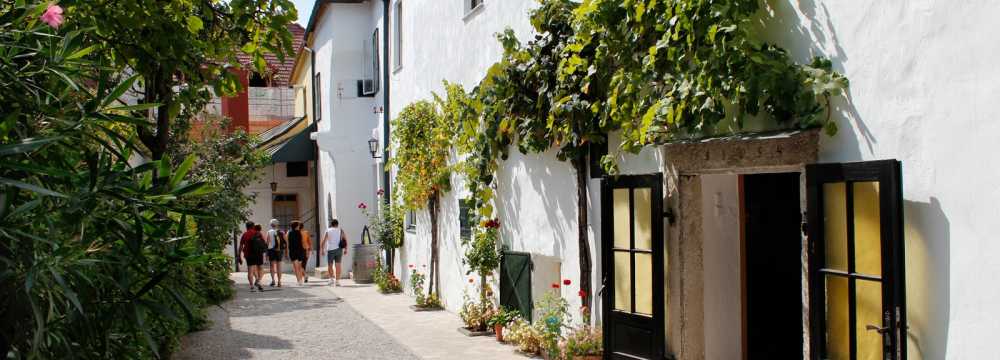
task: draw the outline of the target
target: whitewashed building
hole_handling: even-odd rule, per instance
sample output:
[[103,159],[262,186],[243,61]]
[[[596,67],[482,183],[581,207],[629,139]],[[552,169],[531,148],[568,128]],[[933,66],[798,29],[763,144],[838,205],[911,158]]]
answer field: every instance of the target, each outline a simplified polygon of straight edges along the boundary
[[[991,61],[1000,51],[990,26],[1000,4],[928,1],[854,4],[827,0],[805,1],[772,0],[761,15],[760,36],[787,49],[795,61],[805,63],[818,54],[832,60],[834,68],[852,81],[847,96],[835,99],[833,118],[842,130],[832,138],[814,131],[767,132],[651,146],[638,155],[618,158],[623,178],[590,178],[589,221],[595,290],[604,289],[594,311],[605,330],[607,354],[618,352],[639,358],[716,359],[760,358],[911,359],[983,359],[995,357],[986,345],[1000,331],[999,290],[989,279],[1000,266],[1000,242],[992,241],[990,232],[1000,215],[993,204],[999,200],[1000,164],[995,158],[998,109],[990,106],[1000,94],[1000,71]],[[393,117],[406,105],[443,91],[442,79],[473,88],[502,52],[493,35],[509,27],[523,40],[530,36],[528,11],[537,4],[532,0],[373,0],[369,1],[317,1],[308,42],[314,50],[324,120],[319,122],[319,147],[333,149],[321,158],[322,188],[334,200],[337,216],[354,226],[365,220],[350,211],[381,185],[380,171],[364,143],[383,118],[372,110],[384,104],[383,89],[389,88],[388,114]],[[531,296],[536,298],[561,278],[575,281],[559,290],[575,309],[579,304],[576,198],[573,169],[553,153],[521,154],[514,150],[499,170],[497,199],[503,244],[511,251],[528,254],[532,261]],[[456,311],[471,288],[462,261],[460,208],[467,197],[463,179],[457,174],[442,203],[440,238],[442,296],[447,309]],[[396,266],[401,279],[430,261],[429,216],[424,211],[414,215]],[[376,80],[389,76],[372,98],[357,95],[356,81],[374,56]],[[351,172],[341,171],[341,163],[350,163]],[[388,37],[378,36],[390,22]]]

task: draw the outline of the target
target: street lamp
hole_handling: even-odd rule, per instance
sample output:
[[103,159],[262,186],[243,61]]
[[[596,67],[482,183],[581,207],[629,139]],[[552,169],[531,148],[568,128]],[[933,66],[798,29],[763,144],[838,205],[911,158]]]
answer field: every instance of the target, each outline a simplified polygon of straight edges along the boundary
[[368,142],[369,150],[373,159],[379,159],[382,157],[376,155],[378,151],[378,140],[373,137],[368,140]]

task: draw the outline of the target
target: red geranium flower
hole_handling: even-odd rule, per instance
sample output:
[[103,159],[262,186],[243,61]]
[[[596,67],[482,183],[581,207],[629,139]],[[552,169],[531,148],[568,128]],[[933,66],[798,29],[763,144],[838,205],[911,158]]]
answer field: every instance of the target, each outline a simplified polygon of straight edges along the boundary
[[378,197],[379,196],[382,196],[384,194],[384,190],[383,189],[379,189],[377,192]]
[[367,205],[363,202],[361,202],[356,206],[360,209],[366,209],[367,207]]
[[561,287],[560,286],[558,283],[552,283],[551,286],[553,289],[557,289]]
[[571,280],[569,279],[564,279],[563,281],[563,285],[571,285]]
[[408,267],[412,269],[413,267],[414,269],[414,265],[413,264],[409,264]]
[[584,290],[579,290],[578,295],[578,296],[582,298],[586,298],[586,292]]

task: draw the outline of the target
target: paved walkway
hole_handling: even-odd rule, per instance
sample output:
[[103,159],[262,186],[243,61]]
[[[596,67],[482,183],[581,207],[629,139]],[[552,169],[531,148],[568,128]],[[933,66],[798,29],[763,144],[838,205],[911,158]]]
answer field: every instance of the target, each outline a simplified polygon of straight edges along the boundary
[[399,342],[423,359],[460,359],[464,360],[483,359],[508,359],[527,360],[528,358],[515,352],[515,347],[498,343],[493,336],[468,337],[458,332],[458,328],[463,325],[459,315],[445,311],[415,312],[408,307],[414,303],[414,298],[403,294],[387,295],[380,294],[373,285],[356,285],[348,280],[341,283],[345,286],[331,288],[331,290],[360,313],[368,320],[382,328]]
[[[218,307],[209,308],[212,329],[190,334],[184,338],[180,352],[174,355],[175,359],[411,359],[418,359],[415,355],[374,324],[364,319],[358,312],[329,290],[325,280],[315,279],[304,287],[289,286],[287,281],[284,288],[266,288],[265,293],[249,292],[245,273],[233,273],[232,278],[236,283],[237,292],[234,299]],[[289,282],[294,283],[294,276]]]
[[245,273],[233,273],[232,278],[236,283],[237,292],[234,300],[209,310],[213,328],[186,336],[175,359],[415,359],[507,359],[524,360],[528,358],[516,353],[513,346],[500,344],[492,337],[467,337],[456,330],[462,325],[458,315],[446,311],[414,312],[409,308],[414,298],[404,295],[382,295],[371,285],[359,285],[348,280],[340,287],[329,287],[326,280],[314,279],[305,287],[288,286],[259,293],[248,291]]

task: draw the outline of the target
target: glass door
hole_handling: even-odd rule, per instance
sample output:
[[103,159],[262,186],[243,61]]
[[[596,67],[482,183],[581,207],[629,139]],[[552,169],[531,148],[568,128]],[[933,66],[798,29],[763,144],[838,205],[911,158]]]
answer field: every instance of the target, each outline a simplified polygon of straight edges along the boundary
[[903,252],[901,166],[897,160],[857,163],[807,165],[807,188],[809,219],[811,313],[813,358],[836,360],[905,360],[905,281]]
[[664,352],[664,244],[662,214],[662,174],[606,177],[602,183],[602,294],[604,323],[605,354],[612,359],[662,359]]

